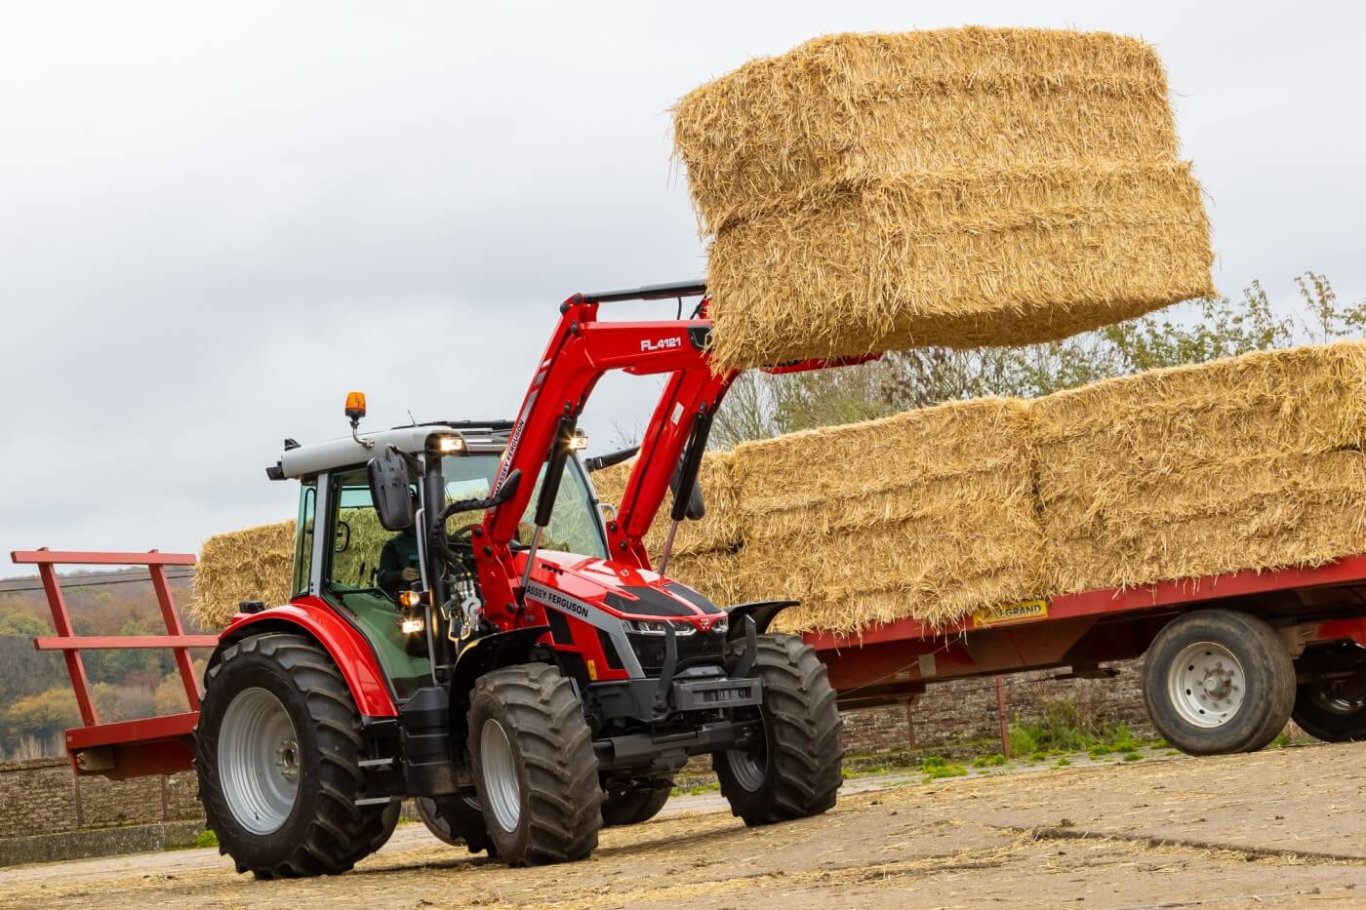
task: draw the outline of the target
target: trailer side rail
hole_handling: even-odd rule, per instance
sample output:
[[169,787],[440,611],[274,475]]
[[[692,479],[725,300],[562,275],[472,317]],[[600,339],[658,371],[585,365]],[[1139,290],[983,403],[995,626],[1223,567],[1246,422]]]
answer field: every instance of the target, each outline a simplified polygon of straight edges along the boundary
[[[82,726],[66,731],[65,742],[75,773],[97,773],[116,778],[177,771],[190,767],[191,753],[190,738],[197,721],[202,691],[194,670],[190,650],[216,647],[217,635],[186,635],[165,573],[168,566],[195,566],[194,554],[60,551],[40,550],[11,552],[12,562],[37,566],[57,635],[33,639],[37,650],[62,652],[82,719]],[[110,723],[101,723],[81,654],[84,650],[140,649],[169,647],[173,652],[188,704],[187,713]],[[75,633],[56,567],[63,565],[93,565],[146,567],[166,629],[166,635],[126,636],[80,636]]]

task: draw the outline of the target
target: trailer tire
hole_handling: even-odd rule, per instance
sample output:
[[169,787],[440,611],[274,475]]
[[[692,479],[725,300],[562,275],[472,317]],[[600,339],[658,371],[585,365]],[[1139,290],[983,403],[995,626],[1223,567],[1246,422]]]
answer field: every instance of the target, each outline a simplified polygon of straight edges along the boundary
[[417,811],[422,822],[433,835],[443,842],[453,846],[465,845],[470,853],[488,852],[495,859],[497,854],[488,834],[480,804],[475,796],[466,794],[442,797],[419,797],[415,801]]
[[1269,624],[1261,619],[1242,612],[1209,608],[1185,614],[1169,622],[1154,639],[1145,656],[1143,672],[1144,697],[1150,719],[1161,736],[1174,747],[1192,756],[1259,751],[1280,733],[1289,719],[1295,696],[1295,670],[1289,652]]
[[398,804],[355,806],[363,781],[359,764],[363,746],[359,713],[347,686],[327,652],[310,639],[289,633],[269,633],[246,638],[225,648],[206,674],[206,689],[195,734],[195,767],[208,828],[216,833],[220,852],[233,858],[238,872],[251,872],[259,879],[292,878],[342,873],[386,842],[398,820]]
[[469,744],[476,789],[490,839],[500,858],[512,866],[544,865],[586,859],[597,846],[602,820],[598,762],[580,700],[570,680],[551,665],[532,662],[494,670],[476,679],[468,716]]
[[[733,750],[713,753],[713,766],[733,814],[752,827],[821,814],[834,806],[842,779],[841,719],[826,668],[811,648],[795,635],[768,634],[758,637],[757,657],[754,668],[763,685],[763,701],[758,713],[764,733],[755,748],[747,751]],[[743,641],[732,644],[731,657],[737,660],[745,645]]]
[[1366,740],[1366,673],[1341,680],[1318,680],[1302,684],[1297,689],[1292,718],[1306,733],[1323,742],[1350,742]]
[[603,827],[627,826],[645,822],[657,815],[668,801],[673,785],[672,777],[610,784],[605,788],[605,797],[602,808]]

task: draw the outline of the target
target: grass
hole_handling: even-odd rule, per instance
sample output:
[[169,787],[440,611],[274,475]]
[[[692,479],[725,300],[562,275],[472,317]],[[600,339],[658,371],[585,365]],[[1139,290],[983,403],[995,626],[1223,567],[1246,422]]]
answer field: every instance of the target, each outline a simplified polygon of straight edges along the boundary
[[925,775],[928,780],[933,780],[943,778],[964,776],[968,775],[968,770],[960,764],[951,763],[942,757],[937,755],[928,757],[922,760],[920,767],[921,772]]
[[1093,759],[1114,754],[1126,755],[1136,753],[1143,749],[1165,746],[1160,740],[1152,740],[1136,736],[1128,725],[1105,723],[1085,712],[1072,699],[1060,698],[1044,703],[1040,719],[1027,723],[1016,722],[1010,726],[1011,752],[1015,755],[1028,755],[1036,763],[1066,753],[1085,753]]
[[217,847],[219,843],[215,833],[211,830],[206,829],[198,834],[195,838],[192,844],[192,848],[206,848]]
[[671,791],[671,796],[674,797],[686,795],[690,796],[721,791],[719,781],[713,779],[704,782],[691,784],[683,786],[675,786]]

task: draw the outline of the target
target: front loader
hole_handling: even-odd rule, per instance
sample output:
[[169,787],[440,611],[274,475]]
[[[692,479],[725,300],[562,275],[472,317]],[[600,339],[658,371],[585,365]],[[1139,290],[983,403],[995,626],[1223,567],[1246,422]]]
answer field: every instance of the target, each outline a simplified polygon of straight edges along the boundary
[[[382,845],[394,827],[401,799],[415,797],[425,822],[440,835],[518,866],[580,860],[594,851],[601,826],[645,821],[664,806],[675,775],[691,756],[710,755],[731,810],[750,826],[815,815],[833,807],[841,780],[840,720],[824,666],[798,637],[767,632],[786,600],[723,607],[655,570],[642,538],[667,500],[671,530],[657,563],[664,565],[679,522],[703,513],[695,481],[713,417],[736,373],[711,370],[705,298],[688,320],[600,322],[604,303],[703,296],[703,286],[690,283],[568,298],[515,421],[439,421],[362,434],[363,396],[348,401],[351,435],[308,447],[290,441],[268,476],[301,486],[291,601],[283,606],[244,603],[210,658],[193,754],[209,825],[239,869],[267,878],[339,873]],[[597,501],[582,460],[577,421],[597,380],[609,370],[668,376],[615,515]],[[776,367],[787,372],[840,364],[812,362]],[[625,459],[635,451],[589,460],[595,466]]]

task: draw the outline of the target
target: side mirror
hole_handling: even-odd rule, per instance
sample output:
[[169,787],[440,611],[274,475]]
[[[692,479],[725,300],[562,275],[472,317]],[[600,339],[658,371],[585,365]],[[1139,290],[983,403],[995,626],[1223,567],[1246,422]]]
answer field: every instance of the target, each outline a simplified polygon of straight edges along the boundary
[[380,524],[388,531],[401,531],[411,527],[415,521],[407,462],[397,450],[391,446],[368,462],[369,483],[372,501]]

